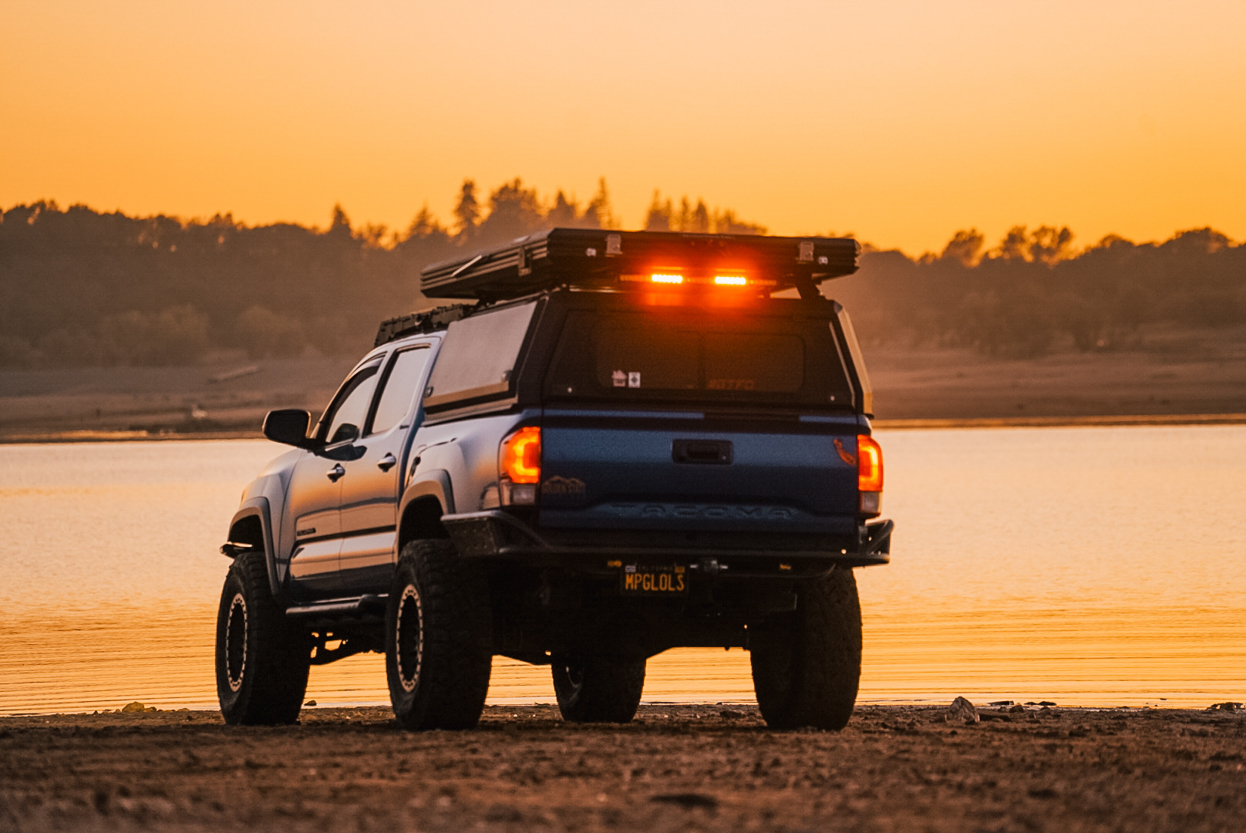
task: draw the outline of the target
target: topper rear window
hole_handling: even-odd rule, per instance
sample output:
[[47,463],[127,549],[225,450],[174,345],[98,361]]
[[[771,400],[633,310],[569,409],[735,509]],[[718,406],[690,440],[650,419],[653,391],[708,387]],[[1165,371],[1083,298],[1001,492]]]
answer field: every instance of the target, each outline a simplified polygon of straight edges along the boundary
[[851,406],[851,394],[828,322],[742,315],[709,320],[704,316],[576,312],[568,316],[545,386],[546,398],[589,398],[715,401],[764,401],[778,403]]

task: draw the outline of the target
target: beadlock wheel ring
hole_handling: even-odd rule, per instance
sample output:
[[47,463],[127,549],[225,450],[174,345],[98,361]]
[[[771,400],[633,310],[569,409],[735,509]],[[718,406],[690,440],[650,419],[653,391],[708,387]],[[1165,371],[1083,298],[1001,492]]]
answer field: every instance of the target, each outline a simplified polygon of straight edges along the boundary
[[248,614],[246,600],[242,593],[236,593],[231,601],[226,623],[225,648],[225,661],[228,684],[232,692],[239,691],[244,681],[246,670],[248,626]]
[[395,626],[395,658],[397,675],[404,690],[409,693],[414,691],[417,685],[421,668],[423,641],[422,616],[422,605],[418,589],[412,584],[407,584],[399,600]]

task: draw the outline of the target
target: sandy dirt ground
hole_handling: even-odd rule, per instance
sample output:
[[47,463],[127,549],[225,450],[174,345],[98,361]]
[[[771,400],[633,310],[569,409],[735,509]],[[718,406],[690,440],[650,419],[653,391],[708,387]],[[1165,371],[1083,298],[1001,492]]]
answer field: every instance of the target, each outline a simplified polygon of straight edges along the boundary
[[81,830],[504,831],[551,830],[938,831],[1241,831],[1246,824],[1246,717],[1239,711],[1111,710],[983,707],[981,723],[946,722],[946,707],[862,706],[843,733],[769,732],[752,706],[645,705],[634,723],[622,727],[565,725],[553,706],[489,707],[477,731],[412,734],[399,731],[385,709],[305,709],[301,725],[279,728],[226,728],[215,713],[182,711],[0,718],[0,829],[7,831]]
[[975,420],[992,419],[1045,421],[1084,417],[1137,415],[1146,416],[1246,414],[1246,339],[1221,342],[1208,338],[1190,343],[1168,344],[1168,348],[1097,354],[1061,353],[1029,360],[989,359],[969,350],[916,350],[878,347],[867,352],[867,361],[876,393],[876,415],[882,420]]

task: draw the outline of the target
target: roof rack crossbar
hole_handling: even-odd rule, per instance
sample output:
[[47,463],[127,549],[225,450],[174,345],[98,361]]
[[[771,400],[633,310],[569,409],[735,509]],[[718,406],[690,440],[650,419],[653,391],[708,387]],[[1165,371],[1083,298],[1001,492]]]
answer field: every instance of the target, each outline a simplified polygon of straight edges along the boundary
[[374,346],[378,347],[403,337],[443,329],[453,322],[462,318],[470,311],[475,308],[476,304],[454,304],[401,316],[383,321],[379,327]]

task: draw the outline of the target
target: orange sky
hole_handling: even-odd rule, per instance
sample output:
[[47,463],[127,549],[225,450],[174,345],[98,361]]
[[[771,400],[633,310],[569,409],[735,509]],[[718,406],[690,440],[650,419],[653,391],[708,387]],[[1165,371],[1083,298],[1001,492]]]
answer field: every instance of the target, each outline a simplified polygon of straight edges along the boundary
[[1139,240],[1167,238],[1174,230],[1210,225],[1241,241],[1246,235],[1246,1],[1098,2],[680,2],[406,2],[378,3],[3,0],[0,17],[0,207],[43,198],[135,213],[205,217],[222,210],[250,223],[288,220],[324,226],[334,203],[341,202],[354,221],[404,227],[424,202],[447,222],[460,181],[473,176],[486,191],[517,175],[549,197],[560,187],[587,201],[604,175],[623,226],[638,226],[655,188],[729,207],[781,234],[854,232],[862,239],[916,253],[940,248],[956,229],[977,226],[994,242],[1011,224],[1068,224],[1085,245],[1112,231]]

